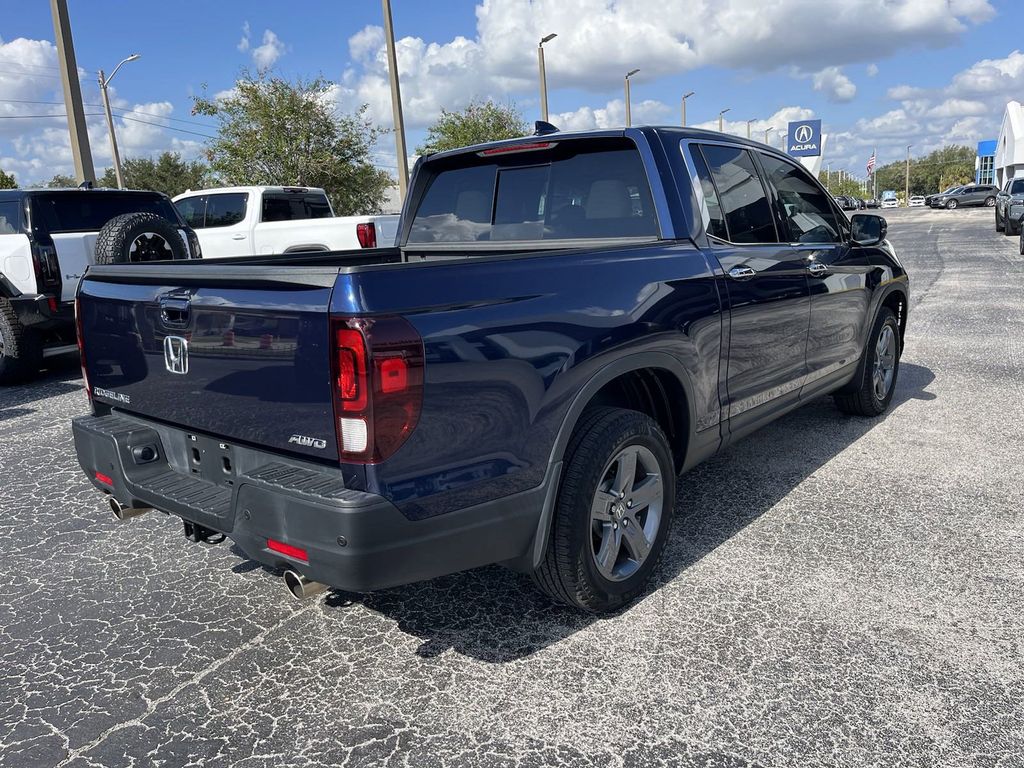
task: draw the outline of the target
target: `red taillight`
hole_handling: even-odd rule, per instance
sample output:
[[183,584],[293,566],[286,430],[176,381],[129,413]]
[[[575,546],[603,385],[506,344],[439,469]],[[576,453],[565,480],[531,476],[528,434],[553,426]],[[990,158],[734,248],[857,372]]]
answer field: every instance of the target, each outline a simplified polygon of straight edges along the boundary
[[395,453],[407,439],[417,424],[422,400],[424,357],[422,341],[415,329],[404,319],[396,317],[337,319],[332,321],[334,396],[339,456],[342,461],[373,463],[383,461]]
[[267,539],[267,545],[268,549],[293,558],[306,562],[308,562],[308,554],[306,550],[286,543],[271,539]]
[[92,393],[87,371],[86,357],[84,348],[82,328],[83,324],[80,298],[76,296],[75,303],[75,314],[76,340],[80,356],[80,361],[83,381],[88,400],[92,403]]
[[95,474],[95,479],[99,482],[105,485],[113,487],[113,482],[112,478],[107,475],[97,471]]
[[361,248],[376,248],[377,244],[375,224],[371,222],[369,223],[357,223],[356,228],[357,238]]
[[58,310],[58,302],[56,297],[50,296],[47,300],[50,312],[55,314]]

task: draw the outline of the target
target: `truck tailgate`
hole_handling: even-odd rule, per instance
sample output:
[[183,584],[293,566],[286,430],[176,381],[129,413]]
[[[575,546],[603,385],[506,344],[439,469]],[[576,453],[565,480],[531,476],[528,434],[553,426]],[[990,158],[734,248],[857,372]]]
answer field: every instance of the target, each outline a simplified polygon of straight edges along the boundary
[[189,264],[91,267],[80,288],[79,304],[88,377],[96,401],[200,433],[323,459],[337,459],[328,346],[330,299],[338,269],[309,266],[248,267],[195,263]]

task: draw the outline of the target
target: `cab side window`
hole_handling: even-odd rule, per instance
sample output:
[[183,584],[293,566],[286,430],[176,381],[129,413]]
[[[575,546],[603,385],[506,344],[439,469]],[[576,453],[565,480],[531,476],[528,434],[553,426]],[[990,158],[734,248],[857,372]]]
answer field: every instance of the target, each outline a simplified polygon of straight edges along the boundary
[[744,244],[779,242],[770,205],[763,185],[749,151],[737,147],[705,144],[699,147],[709,170],[719,197],[729,234],[730,242]]
[[783,237],[790,242],[813,243],[840,243],[841,235],[836,214],[826,195],[802,168],[774,156],[762,154],[760,158],[769,183],[777,192],[779,210],[784,226]]

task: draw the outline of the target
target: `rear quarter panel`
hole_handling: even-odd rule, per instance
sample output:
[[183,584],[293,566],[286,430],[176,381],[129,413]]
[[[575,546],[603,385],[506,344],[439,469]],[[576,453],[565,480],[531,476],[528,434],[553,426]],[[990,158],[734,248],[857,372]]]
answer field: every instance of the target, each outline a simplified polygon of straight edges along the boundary
[[368,490],[385,494],[413,519],[432,516],[538,486],[544,479],[557,433],[575,396],[604,366],[628,356],[657,351],[673,356],[689,374],[696,415],[704,427],[718,428],[718,372],[722,327],[716,278],[704,255],[690,244],[659,244],[632,248],[551,253],[507,259],[477,259],[341,274],[332,298],[332,314],[402,314],[417,328],[425,343],[426,365],[423,414],[409,441],[390,460],[367,469]]

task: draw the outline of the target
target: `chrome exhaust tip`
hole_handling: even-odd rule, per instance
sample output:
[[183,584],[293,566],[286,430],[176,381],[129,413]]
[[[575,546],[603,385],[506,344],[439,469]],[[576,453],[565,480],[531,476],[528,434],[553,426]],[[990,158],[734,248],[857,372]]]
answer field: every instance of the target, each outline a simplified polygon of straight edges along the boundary
[[127,507],[121,504],[113,495],[108,497],[108,503],[115,518],[121,521],[129,519],[146,513],[152,511],[152,507]]
[[311,580],[300,574],[292,570],[286,570],[284,574],[284,581],[286,586],[293,597],[297,600],[302,600],[316,595],[326,591],[329,587],[325,584]]

